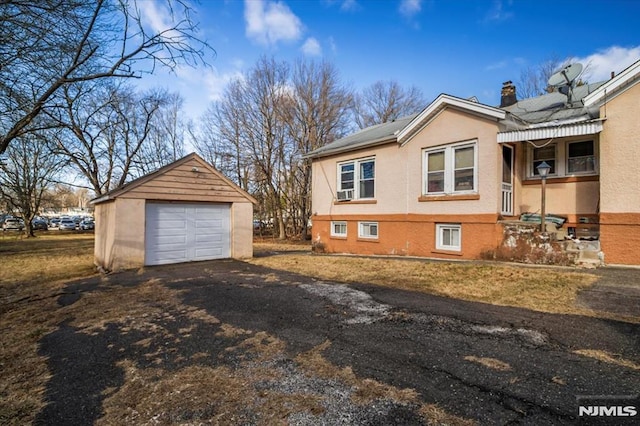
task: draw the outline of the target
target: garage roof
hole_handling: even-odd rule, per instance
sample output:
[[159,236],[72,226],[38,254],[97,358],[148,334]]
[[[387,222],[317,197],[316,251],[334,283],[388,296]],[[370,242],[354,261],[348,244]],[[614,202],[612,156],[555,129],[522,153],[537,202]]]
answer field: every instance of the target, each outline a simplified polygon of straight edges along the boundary
[[91,204],[97,204],[109,201],[119,197],[177,201],[244,202],[258,203],[253,197],[226,177],[194,152],[184,157],[151,173],[134,180],[120,187],[92,200]]

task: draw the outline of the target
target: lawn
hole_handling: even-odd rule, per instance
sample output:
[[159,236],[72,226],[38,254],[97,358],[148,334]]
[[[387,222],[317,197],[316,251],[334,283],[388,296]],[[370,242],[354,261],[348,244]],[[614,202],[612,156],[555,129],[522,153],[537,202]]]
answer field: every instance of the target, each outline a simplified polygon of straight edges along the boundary
[[270,268],[294,272],[329,281],[367,283],[407,290],[422,292],[466,300],[530,309],[545,312],[566,314],[597,315],[603,314],[575,306],[576,295],[579,291],[592,285],[596,279],[594,275],[571,268],[552,268],[490,262],[453,262],[398,258],[311,254],[310,246],[299,243],[279,243],[272,241],[261,241],[254,243],[255,258],[248,262]]
[[[302,243],[286,243],[266,239],[254,242],[255,258],[248,261],[262,266],[299,273],[330,281],[368,283],[474,301],[519,307],[547,312],[593,315],[592,311],[576,307],[574,302],[578,291],[591,285],[596,279],[594,275],[570,269],[538,268],[482,262],[446,262],[391,258],[370,258],[350,256],[310,255],[310,245]],[[0,240],[0,255],[3,259],[0,271],[1,294],[11,291],[20,282],[20,293],[25,297],[32,289],[37,292],[37,285],[44,282],[51,283],[94,274],[93,257],[93,234],[65,234],[49,233],[39,238],[27,239],[3,236]]]

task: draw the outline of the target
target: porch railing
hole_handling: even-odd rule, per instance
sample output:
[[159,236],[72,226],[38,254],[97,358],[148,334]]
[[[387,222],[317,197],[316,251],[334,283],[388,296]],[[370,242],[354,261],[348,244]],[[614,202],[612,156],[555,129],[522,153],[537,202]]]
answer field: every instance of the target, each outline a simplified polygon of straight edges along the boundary
[[509,215],[509,216],[513,215],[513,197],[512,184],[506,183],[502,183],[502,200],[501,213],[505,215]]

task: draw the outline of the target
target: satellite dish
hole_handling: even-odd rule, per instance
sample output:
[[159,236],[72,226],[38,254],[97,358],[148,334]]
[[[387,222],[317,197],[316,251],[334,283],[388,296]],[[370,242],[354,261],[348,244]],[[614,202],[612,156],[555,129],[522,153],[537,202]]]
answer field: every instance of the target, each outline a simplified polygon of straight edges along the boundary
[[579,76],[583,69],[583,65],[579,63],[575,63],[567,66],[558,72],[554,74],[549,78],[548,83],[551,86],[557,87],[567,85],[572,85],[573,81]]

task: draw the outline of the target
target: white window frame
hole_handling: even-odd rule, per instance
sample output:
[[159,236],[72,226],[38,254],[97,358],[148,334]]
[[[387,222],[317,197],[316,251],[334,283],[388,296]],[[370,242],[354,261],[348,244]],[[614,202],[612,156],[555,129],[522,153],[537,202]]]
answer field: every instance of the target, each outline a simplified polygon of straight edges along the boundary
[[548,148],[553,147],[554,153],[553,162],[554,160],[554,171],[552,172],[550,171],[548,175],[550,177],[555,177],[559,175],[559,168],[560,164],[559,153],[559,144],[554,142],[554,143],[538,148],[532,147],[529,151],[529,172],[530,176],[536,178],[541,178],[537,173],[536,167],[534,164],[535,161],[544,161],[549,163],[550,158],[544,158],[540,160],[534,160],[534,153],[535,149]]
[[[379,226],[378,222],[372,222],[366,221],[368,222],[358,222],[358,237],[366,239],[379,239]],[[373,235],[371,232],[371,227],[375,227],[376,232]]]
[[[347,222],[345,221],[331,221],[331,228],[330,235],[333,237],[347,237]],[[344,226],[344,233],[338,233],[335,231],[336,227],[336,225],[343,226]]]
[[[593,176],[598,175],[599,145],[596,139],[575,139],[566,141],[554,142],[555,150],[555,172],[548,176],[553,177]],[[594,158],[594,171],[576,172],[569,172],[569,145],[576,143],[583,143],[586,142],[590,142],[593,144]],[[533,155],[535,147],[530,145],[528,146],[527,153],[527,177],[530,179],[540,179],[540,176],[535,173]]]
[[[338,191],[351,190],[351,188],[342,188],[342,167],[346,165],[353,164],[354,171],[353,188],[353,200],[362,199],[375,199],[376,185],[375,157],[367,157],[359,159],[340,162],[337,165],[337,185]],[[373,195],[370,197],[364,197],[360,192],[360,184],[364,179],[360,175],[360,164],[368,162],[373,162],[374,166],[373,185]]]
[[[474,140],[425,149],[423,151],[423,195],[427,196],[434,195],[464,194],[478,193],[478,147],[477,140]],[[466,148],[473,148],[473,189],[455,190],[455,151]],[[444,190],[436,192],[429,192],[428,183],[428,176],[429,172],[428,165],[428,155],[433,153],[444,152]]]
[[[436,224],[436,249],[440,250],[453,251],[461,251],[462,243],[462,230],[461,224]],[[458,233],[458,241],[459,245],[455,246],[456,245],[445,244],[444,239],[444,230],[456,230]]]

